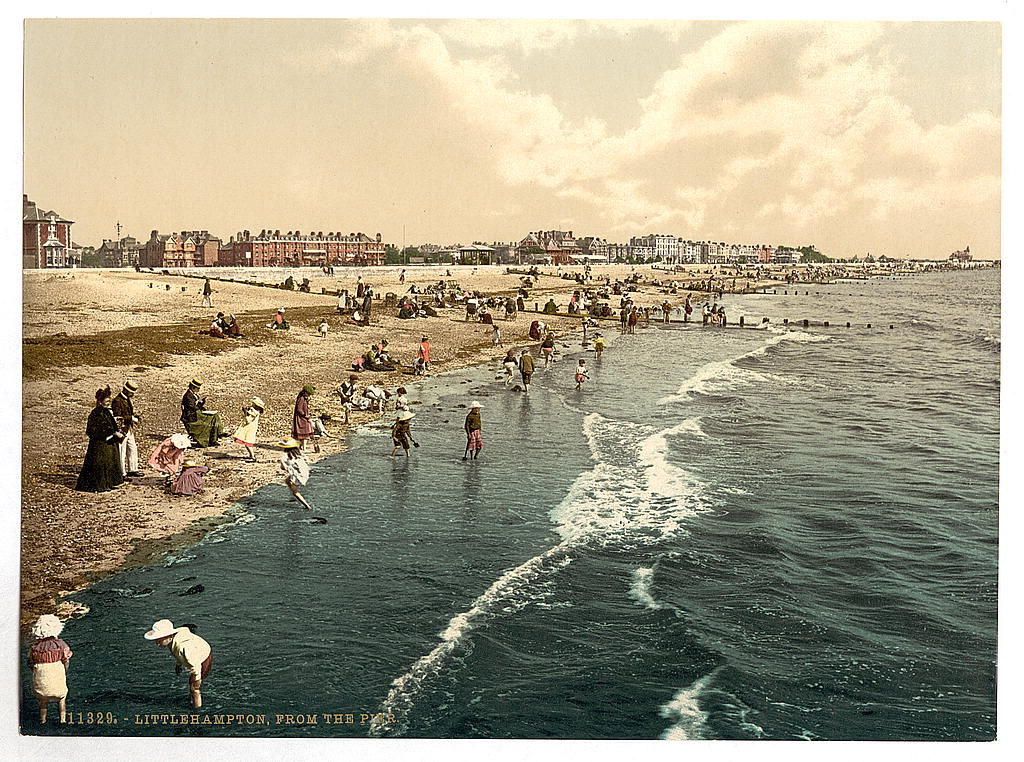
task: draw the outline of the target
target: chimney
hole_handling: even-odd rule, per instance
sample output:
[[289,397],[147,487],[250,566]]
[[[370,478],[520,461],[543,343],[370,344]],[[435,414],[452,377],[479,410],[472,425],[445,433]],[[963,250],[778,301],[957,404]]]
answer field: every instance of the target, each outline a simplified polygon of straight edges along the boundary
[[376,241],[377,243],[381,243],[382,238],[381,233],[378,232],[376,235]]

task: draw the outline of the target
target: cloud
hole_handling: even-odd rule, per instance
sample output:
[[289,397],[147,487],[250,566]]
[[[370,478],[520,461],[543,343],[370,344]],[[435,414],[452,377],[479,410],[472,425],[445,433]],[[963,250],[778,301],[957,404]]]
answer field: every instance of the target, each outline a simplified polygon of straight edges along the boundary
[[[733,24],[682,54],[632,102],[639,109],[632,125],[612,135],[602,114],[622,103],[594,103],[591,114],[566,113],[549,93],[532,91],[514,56],[561,48],[592,35],[643,35],[643,44],[653,45],[651,33],[679,44],[687,26],[645,22],[519,21],[487,20],[400,25],[366,21],[336,51],[318,53],[315,59],[333,66],[365,62],[378,53],[429,88],[458,118],[492,146],[496,176],[510,187],[527,187],[585,203],[617,230],[650,230],[680,220],[692,229],[731,222],[737,203],[800,230],[849,212],[853,201],[869,204],[872,219],[947,203],[985,204],[998,197],[1001,120],[982,109],[953,122],[925,129],[895,93],[901,70],[882,45],[892,25],[873,23],[747,22]],[[635,174],[643,162],[664,173],[666,155],[684,181],[656,183]]]

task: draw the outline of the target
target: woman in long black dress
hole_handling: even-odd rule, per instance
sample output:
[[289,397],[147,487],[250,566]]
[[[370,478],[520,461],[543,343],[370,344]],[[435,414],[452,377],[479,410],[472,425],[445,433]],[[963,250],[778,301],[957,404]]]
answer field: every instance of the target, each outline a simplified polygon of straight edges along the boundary
[[88,417],[87,430],[89,444],[87,452],[77,483],[76,489],[80,491],[97,492],[108,491],[123,483],[119,447],[120,439],[124,437],[118,430],[111,408],[111,390],[109,386],[96,392],[96,406]]

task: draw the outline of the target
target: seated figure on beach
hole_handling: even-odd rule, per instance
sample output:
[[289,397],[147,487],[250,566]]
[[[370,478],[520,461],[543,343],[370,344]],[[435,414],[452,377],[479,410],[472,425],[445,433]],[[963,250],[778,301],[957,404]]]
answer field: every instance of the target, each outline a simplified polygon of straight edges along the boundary
[[205,409],[205,399],[197,396],[203,382],[194,378],[190,382],[187,390],[183,396],[181,403],[182,410],[181,421],[186,430],[198,446],[203,447],[216,445],[219,438],[225,435],[218,412]]
[[553,299],[549,299],[549,301],[544,305],[543,312],[546,314],[553,314],[557,313],[557,306]]
[[181,471],[173,479],[170,486],[170,493],[190,496],[202,492],[204,487],[204,477],[211,469],[192,460],[186,460],[182,465]]
[[288,321],[284,317],[284,308],[280,308],[275,315],[274,320],[268,327],[275,330],[286,330],[290,328]]
[[178,471],[185,460],[185,450],[191,447],[192,443],[188,435],[180,433],[176,433],[163,441],[154,449],[148,460],[149,465],[164,476],[168,482]]

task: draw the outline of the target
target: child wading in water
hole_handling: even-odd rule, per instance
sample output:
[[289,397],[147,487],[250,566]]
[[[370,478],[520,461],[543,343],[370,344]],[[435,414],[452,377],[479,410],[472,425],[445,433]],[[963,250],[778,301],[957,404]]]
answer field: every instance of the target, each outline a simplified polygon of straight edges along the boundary
[[396,415],[396,420],[392,428],[392,438],[394,446],[391,454],[393,456],[397,455],[399,449],[404,449],[405,455],[410,457],[410,443],[417,444],[412,440],[410,423],[415,414],[409,411],[401,411]]
[[575,371],[576,390],[582,389],[583,382],[588,379],[587,370],[585,364],[585,360],[581,359]]
[[308,510],[312,510],[311,506],[299,492],[299,488],[305,485],[309,478],[309,465],[301,450],[301,443],[294,439],[290,438],[279,445],[286,450],[281,457],[281,467],[286,475],[286,483],[295,498]]
[[597,356],[600,357],[604,350],[605,346],[605,341],[599,332],[595,337],[594,344],[594,348]]
[[471,405],[465,421],[465,430],[467,437],[466,451],[463,460],[467,460],[467,458],[477,459],[479,453],[483,446],[481,417],[480,410],[482,406],[479,402],[474,401]]

